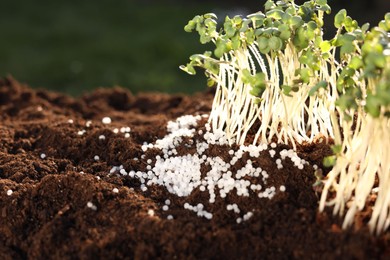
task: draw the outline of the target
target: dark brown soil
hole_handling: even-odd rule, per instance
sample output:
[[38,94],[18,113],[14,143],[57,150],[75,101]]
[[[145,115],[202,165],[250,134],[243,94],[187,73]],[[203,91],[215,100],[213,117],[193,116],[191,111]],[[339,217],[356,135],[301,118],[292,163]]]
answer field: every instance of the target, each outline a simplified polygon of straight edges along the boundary
[[[152,186],[145,192],[141,191],[139,182],[131,178],[109,173],[113,166],[123,165],[126,170],[145,170],[146,160],[156,155],[157,151],[149,151],[142,160],[141,144],[152,142],[166,135],[166,122],[182,115],[209,113],[213,93],[203,93],[192,96],[157,94],[140,94],[135,96],[123,89],[101,89],[77,99],[64,95],[41,90],[33,90],[10,78],[0,79],[0,259],[196,259],[289,259],[296,258],[313,259],[388,259],[390,255],[390,233],[375,237],[370,235],[364,225],[365,215],[361,215],[355,227],[343,232],[339,226],[340,221],[329,214],[317,213],[318,197],[312,186],[315,181],[312,168],[298,169],[291,164],[278,171],[270,156],[262,156],[261,163],[270,175],[269,183],[286,186],[286,192],[277,194],[272,200],[229,195],[223,200],[217,197],[215,204],[209,205],[207,197],[197,190],[187,197],[181,198],[167,192],[164,187]],[[329,150],[328,145],[318,144],[300,148],[300,156],[318,165]],[[212,220],[197,217],[194,213],[183,208],[184,202],[201,202],[214,212]],[[250,210],[255,214],[247,221],[237,225],[235,213],[225,210],[228,203],[238,203],[243,210]],[[210,150],[209,155],[227,156],[229,147],[216,147]],[[131,127],[131,137],[126,139],[123,134],[116,134],[111,130],[125,126]],[[162,211],[165,199],[170,199],[172,203],[168,211]],[[102,118],[106,116],[112,117],[111,125],[103,125]],[[92,202],[96,209],[87,208],[88,202]],[[154,217],[147,214],[151,208],[155,211]],[[100,140],[99,135],[105,135],[106,139]],[[167,215],[172,215],[174,219],[168,220]],[[93,159],[95,155],[101,158],[97,161]],[[14,191],[11,195],[6,194],[8,190]],[[180,152],[186,152],[184,144]],[[86,127],[88,119],[92,125]],[[84,129],[84,135],[78,135]]]

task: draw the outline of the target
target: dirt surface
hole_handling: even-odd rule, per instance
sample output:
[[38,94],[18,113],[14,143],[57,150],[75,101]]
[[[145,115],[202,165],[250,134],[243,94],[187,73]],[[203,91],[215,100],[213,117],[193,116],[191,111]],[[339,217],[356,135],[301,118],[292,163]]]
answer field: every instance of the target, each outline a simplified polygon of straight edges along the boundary
[[[179,197],[168,192],[164,187],[152,185],[142,192],[139,180],[112,171],[113,166],[122,165],[126,171],[145,171],[147,160],[155,158],[159,153],[154,149],[144,153],[141,147],[144,142],[153,143],[167,134],[167,122],[183,115],[208,113],[211,107],[212,92],[207,92],[191,96],[156,94],[139,94],[135,96],[123,89],[101,89],[76,99],[65,95],[39,90],[33,90],[10,78],[0,79],[0,259],[212,259],[311,259],[388,259],[390,255],[390,233],[375,238],[370,235],[364,225],[366,218],[363,212],[354,228],[344,231],[340,230],[340,221],[328,213],[318,214],[318,196],[312,186],[315,181],[311,165],[300,170],[287,161],[282,170],[276,169],[274,160],[265,152],[254,162],[266,169],[270,177],[268,182],[276,186],[284,185],[287,191],[278,193],[270,200],[255,196],[243,197],[230,194],[224,199],[217,197],[215,203],[210,204],[202,192],[196,189],[187,197]],[[329,146],[322,144],[300,147],[300,156],[313,164],[319,165],[324,155],[329,153]],[[202,202],[213,215],[211,221],[183,208],[184,203],[193,203]],[[226,210],[227,203],[236,203],[243,212],[253,211],[253,216],[245,222],[237,223],[237,214]],[[207,156],[228,157],[229,146],[209,148]],[[130,137],[121,132],[115,133],[114,128],[131,127]],[[183,144],[177,149],[184,155],[188,149],[188,145]],[[103,117],[111,117],[112,124],[102,124]],[[163,210],[164,203],[168,198],[171,202],[168,210]]]

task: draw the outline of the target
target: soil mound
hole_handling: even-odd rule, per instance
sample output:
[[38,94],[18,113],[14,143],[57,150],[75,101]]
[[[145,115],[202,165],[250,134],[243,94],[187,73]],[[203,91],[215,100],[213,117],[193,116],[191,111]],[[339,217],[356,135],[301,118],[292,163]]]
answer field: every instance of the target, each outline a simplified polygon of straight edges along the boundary
[[[307,162],[302,170],[297,168],[293,161],[286,159],[283,163],[283,168],[278,168],[269,147],[254,158],[243,152],[242,159],[230,165],[230,171],[234,174],[242,168],[247,160],[268,174],[267,181],[259,181],[254,184],[278,187],[271,199],[257,196],[252,190],[249,196],[239,196],[234,191],[222,198],[216,195],[215,202],[210,203],[209,196],[197,185],[188,196],[178,196],[169,191],[163,185],[147,184],[153,177],[151,165],[163,156],[160,149],[144,147],[162,139],[169,133],[167,123],[185,115],[203,115],[209,113],[213,96],[211,92],[200,93],[192,96],[155,93],[143,93],[135,95],[124,89],[100,89],[79,98],[75,98],[43,90],[34,90],[9,77],[0,81],[0,259],[242,259],[293,259],[297,258],[340,259],[387,259],[390,255],[389,232],[377,237],[371,236],[363,224],[366,220],[363,213],[354,228],[344,231],[339,228],[340,221],[327,213],[321,214],[317,213],[318,195],[313,187],[315,180],[313,165],[321,166],[321,159],[330,152],[327,144],[316,144],[299,148],[298,156]],[[202,117],[193,136],[185,138],[176,147],[176,153],[181,156],[192,155],[197,151],[190,145],[201,142],[206,120]],[[205,158],[220,158],[231,161],[232,153],[241,148],[224,145],[212,145],[204,152]],[[279,145],[272,148],[277,155],[290,147]],[[212,166],[201,165],[201,176],[205,176]],[[207,210],[204,216],[200,213],[204,206]],[[110,117],[111,123],[105,122],[104,117]]]

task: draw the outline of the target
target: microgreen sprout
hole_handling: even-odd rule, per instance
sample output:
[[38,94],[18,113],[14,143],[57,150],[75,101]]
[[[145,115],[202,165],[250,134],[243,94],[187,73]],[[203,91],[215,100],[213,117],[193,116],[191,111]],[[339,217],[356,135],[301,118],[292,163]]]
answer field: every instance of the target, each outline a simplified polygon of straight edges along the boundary
[[297,143],[312,142],[318,137],[328,140],[332,137],[334,144],[332,148],[334,155],[325,158],[324,166],[333,168],[325,178],[317,176],[316,186],[324,184],[320,202],[320,210],[333,205],[335,214],[345,215],[343,227],[348,227],[353,223],[355,214],[366,206],[369,196],[375,193],[376,198],[369,224],[371,231],[378,234],[390,227],[390,33],[390,13],[375,28],[369,29],[368,23],[361,26],[347,14],[346,10],[341,10],[335,15],[334,22],[337,32],[331,40],[323,40],[323,14],[331,12],[326,0],[310,0],[299,6],[292,0],[276,1],[268,0],[265,5],[265,11],[243,16],[226,17],[222,26],[217,25],[217,17],[213,14],[197,15],[184,27],[187,32],[198,31],[201,44],[214,43],[215,50],[191,56],[188,64],[180,68],[190,74],[196,74],[196,67],[204,68],[210,86],[217,86],[209,121],[213,133],[224,132],[229,143],[245,144],[248,133],[254,134],[253,144],[277,142],[292,145],[295,149]]
[[318,136],[333,137],[333,130],[331,124],[331,113],[334,109],[333,104],[337,97],[336,84],[328,79],[336,76],[329,68],[338,66],[331,53],[335,47],[328,41],[323,40],[323,14],[331,12],[326,0],[313,0],[305,2],[302,6],[296,5],[293,0],[279,1],[275,3],[270,0],[265,5],[265,13],[257,12],[244,18],[240,16],[226,17],[223,26],[218,28],[215,14],[206,14],[202,16],[196,16],[184,27],[187,32],[195,31],[199,32],[201,44],[211,42],[215,44],[214,52],[208,52],[191,56],[189,64],[180,68],[191,74],[196,74],[195,66],[204,68],[210,86],[216,85],[216,92],[209,120],[214,131],[225,131],[230,143],[244,144],[249,131],[256,132],[253,143],[263,142],[270,143],[275,136],[279,143],[290,143],[295,147],[295,142],[312,141]]
[[[327,177],[320,203],[320,211],[327,205],[334,206],[334,214],[345,215],[343,226],[345,228],[351,225],[354,221],[355,214],[365,208],[369,197],[373,195],[373,190],[377,190],[376,198],[369,224],[370,230],[378,234],[386,230],[390,225],[390,86],[390,12],[379,25],[366,33],[364,28],[348,32],[348,36],[352,40],[344,53],[351,56],[338,77],[338,87],[342,92],[336,103],[341,113],[343,134],[343,139],[340,145],[335,148],[334,167]],[[348,31],[348,20],[335,17],[337,24],[343,24]],[[359,36],[363,31],[365,36],[359,41]],[[329,191],[335,195],[329,196]]]

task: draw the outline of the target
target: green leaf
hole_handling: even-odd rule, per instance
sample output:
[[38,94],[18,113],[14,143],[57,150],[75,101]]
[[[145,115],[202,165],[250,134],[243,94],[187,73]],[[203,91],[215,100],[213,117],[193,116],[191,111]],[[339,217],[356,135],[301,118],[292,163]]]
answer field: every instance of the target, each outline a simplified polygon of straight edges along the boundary
[[390,21],[390,12],[389,12],[387,13],[386,13],[384,17],[385,19],[385,21]]
[[203,15],[206,19],[207,18],[217,20],[217,16],[213,13],[207,13]]
[[355,46],[351,43],[347,42],[349,43],[345,43],[341,46],[340,51],[340,56],[344,56],[345,54],[349,54],[355,51]]
[[283,45],[283,43],[281,39],[275,36],[272,36],[269,40],[268,45],[269,43],[269,46],[272,50],[277,51],[281,50],[281,49]]
[[381,51],[381,53],[380,53],[372,51],[365,55],[364,60],[367,65],[367,67],[372,66],[370,67],[380,68],[384,68],[386,65],[386,58]]
[[337,159],[335,155],[331,155],[333,156],[328,156],[324,158],[323,162],[323,166],[326,167],[331,167],[335,165],[336,163],[336,159]]
[[326,5],[327,4],[327,0],[318,0],[316,1],[318,5],[323,6],[321,5]]
[[345,19],[346,19],[347,13],[345,9],[343,9],[339,11],[335,16],[334,20],[334,24],[336,28],[341,28],[344,23]]
[[304,83],[308,83],[310,81],[311,73],[310,69],[306,68],[303,68],[299,70],[299,74],[301,79],[302,79]]
[[329,83],[325,81],[322,81],[318,82],[315,86],[311,88],[309,92],[309,96],[313,96],[320,88],[325,88],[323,89],[327,88],[328,84]]
[[379,117],[380,113],[381,101],[378,97],[370,94],[368,94],[366,99],[366,103],[365,108],[366,112],[370,114],[372,116],[376,118],[377,117]]
[[204,62],[204,68],[212,74],[217,75],[219,72],[219,65],[213,61],[209,60],[206,59]]
[[204,34],[200,36],[200,40],[201,44],[205,44],[210,42],[211,41],[211,37],[208,35]]
[[252,44],[254,42],[255,38],[255,37],[253,29],[250,29],[246,31],[245,34],[246,40],[248,44]]
[[228,17],[226,17],[225,20],[223,27],[224,25],[224,31],[226,32],[226,36],[229,38],[233,37],[235,35],[236,31],[236,29],[234,25],[232,20]]
[[351,77],[354,76],[356,71],[354,70],[356,69],[350,68],[346,68],[345,70],[345,74],[347,77]]
[[318,10],[325,12],[326,14],[330,14],[331,12],[331,8],[330,6],[326,4],[327,5],[323,5],[318,8]]
[[236,26],[237,26],[241,25],[243,21],[241,17],[242,16],[237,15],[233,17],[233,21]]
[[250,84],[251,82],[252,76],[249,70],[248,69],[244,69],[243,71],[242,69],[242,75],[241,77],[244,84]]
[[278,26],[278,30],[280,31],[280,35],[279,36],[282,40],[286,41],[286,40],[290,39],[291,35],[291,32],[289,26],[285,24],[282,24]]
[[276,20],[278,20],[282,19],[282,17],[284,13],[283,11],[276,9],[272,10],[271,10],[266,13],[266,16],[270,18],[272,18]]
[[283,85],[281,86],[283,94],[287,96],[291,97],[293,96],[289,93],[292,91],[292,87],[287,85]]
[[338,154],[341,153],[342,149],[342,145],[332,145],[331,148],[334,154]]
[[351,33],[346,33],[342,36],[343,42],[351,42],[355,40],[356,40],[356,35],[355,35]]
[[296,32],[295,36],[293,40],[294,46],[298,48],[298,50],[301,50],[309,46],[309,41],[307,36],[307,32],[304,28],[300,27]]
[[336,100],[336,105],[339,106],[342,111],[344,111],[348,109],[356,107],[356,103],[354,97],[347,94],[345,94],[341,96]]
[[348,18],[347,16],[344,22],[345,29],[349,32],[353,32],[354,30],[358,28],[358,24],[356,20],[352,20],[352,18],[348,16]]
[[314,31],[315,30],[318,28],[316,23],[313,21],[311,21],[307,23],[308,30]]
[[363,33],[367,31],[368,30],[370,26],[369,23],[366,23],[362,25],[361,29]]
[[207,80],[207,85],[208,87],[212,87],[216,85],[216,83],[213,79],[209,78]]
[[324,53],[329,52],[332,46],[330,42],[328,41],[322,41],[319,45],[320,48],[322,53]]
[[290,5],[286,10],[285,8],[285,13],[289,14],[291,16],[296,15],[297,12],[296,11],[295,7]]
[[362,68],[363,64],[363,62],[361,58],[362,57],[354,56],[351,60],[349,64],[349,68],[350,67],[356,70],[357,70],[361,68]]
[[248,19],[244,19],[242,25],[242,26],[239,31],[241,32],[245,32],[249,29],[249,25],[253,22],[252,21]]
[[187,32],[191,32],[195,29],[196,25],[196,22],[192,20],[190,20],[184,28],[185,31]]
[[241,77],[244,84],[247,84],[251,86],[252,88],[249,93],[254,96],[257,97],[261,97],[261,96],[264,91],[266,87],[265,82],[265,74],[261,72],[256,74],[257,75],[252,75],[248,69],[244,69],[242,72]]
[[265,37],[259,37],[257,40],[258,46],[260,50],[263,50],[269,47],[268,46],[269,39]]
[[280,33],[278,29],[279,28],[274,27],[270,27],[265,29],[264,30],[264,34],[268,36],[278,35]]
[[260,97],[262,95],[263,91],[262,89],[258,88],[253,88],[249,91],[249,95],[250,94],[255,97]]
[[267,11],[273,9],[275,6],[276,8],[274,1],[270,0],[267,0],[267,1],[264,5],[265,10]]
[[231,50],[231,47],[229,46],[227,41],[221,40],[217,40],[216,43],[216,49],[214,50],[214,54],[217,58],[221,58],[223,55]]
[[264,22],[265,16],[262,12],[258,12],[247,16],[248,18],[252,20],[253,24],[254,29],[255,28],[258,28],[262,26]]
[[195,75],[196,73],[195,69],[194,68],[191,64],[187,64],[186,66],[182,65],[179,68],[187,73],[191,75]]
[[291,26],[295,28],[298,28],[304,23],[301,17],[299,16],[293,16],[292,18],[291,16],[290,22]]
[[239,49],[241,46],[241,42],[239,34],[235,34],[237,35],[233,36],[231,41],[232,43],[232,49],[235,50]]

